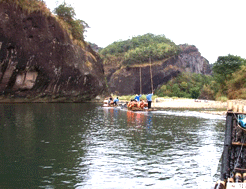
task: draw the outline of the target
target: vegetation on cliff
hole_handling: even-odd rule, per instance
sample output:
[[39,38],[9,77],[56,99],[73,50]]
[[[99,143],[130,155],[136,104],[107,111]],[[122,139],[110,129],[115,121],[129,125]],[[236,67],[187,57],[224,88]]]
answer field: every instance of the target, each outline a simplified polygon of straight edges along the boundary
[[123,65],[127,65],[140,64],[148,62],[150,57],[151,57],[152,60],[161,60],[175,55],[179,53],[179,47],[174,43],[163,35],[155,35],[150,33],[140,36],[134,37],[131,39],[127,39],[129,40],[115,42],[106,47],[99,51],[99,53],[103,56],[105,61],[103,62],[106,64],[112,60],[116,60],[114,59],[121,60],[117,63],[119,63]]
[[[56,16],[57,20],[61,25],[66,32],[68,33],[70,37],[76,44],[81,46],[83,49],[86,45],[86,44],[84,40],[84,32],[86,32],[86,28],[89,28],[89,26],[85,21],[78,19],[75,18],[76,14],[74,9],[71,5],[67,4],[64,0],[64,3],[60,4],[59,6],[55,8],[54,13]],[[4,2],[7,3],[11,3],[15,5],[20,7],[23,11],[25,11],[29,14],[33,13],[34,12],[38,12],[47,16],[51,16],[52,15],[50,11],[47,7],[44,1],[40,0],[0,0],[0,3]]]
[[213,65],[213,76],[202,75],[200,74],[182,73],[157,89],[155,93],[159,96],[167,96],[171,97],[175,96],[178,97],[193,98],[214,99],[218,100],[227,99],[246,99],[246,60],[238,56],[229,55],[227,56],[222,56],[218,57],[217,61]]
[[70,5],[66,4],[65,0],[62,4],[55,8],[54,12],[58,17],[60,19],[64,21],[65,22],[65,26],[70,34],[72,35],[73,39],[81,41],[85,40],[84,39],[84,33],[89,26],[85,21],[78,19],[75,18],[76,14],[74,8]]
[[7,3],[12,3],[20,7],[23,11],[27,11],[27,13],[39,12],[42,13],[47,16],[50,16],[51,14],[50,10],[47,8],[45,2],[44,2],[41,0],[0,0],[0,3],[4,2]]

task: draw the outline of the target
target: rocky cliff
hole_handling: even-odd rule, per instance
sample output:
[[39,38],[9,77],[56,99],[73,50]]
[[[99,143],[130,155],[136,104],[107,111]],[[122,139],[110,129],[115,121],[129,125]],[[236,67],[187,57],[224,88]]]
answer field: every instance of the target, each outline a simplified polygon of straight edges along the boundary
[[54,16],[49,16],[45,15],[40,11],[30,13],[24,10],[15,4],[7,1],[1,1],[0,4],[0,94],[2,98],[9,97],[13,99],[23,99],[19,101],[59,101],[63,102],[72,101],[83,101],[92,99],[102,92],[105,88],[104,73],[102,62],[97,53],[92,50],[90,46],[83,42],[84,47],[75,44]]
[[111,92],[120,95],[124,95],[140,93],[140,79],[141,77],[142,89],[142,93],[146,94],[151,92],[151,74],[150,70],[152,71],[153,85],[154,90],[159,86],[169,81],[173,77],[177,76],[180,72],[187,72],[205,74],[211,74],[211,70],[208,61],[203,57],[195,46],[185,45],[179,45],[181,51],[179,55],[160,61],[153,61],[151,65],[147,63],[140,66],[139,65],[126,67],[118,67],[118,69],[109,65],[105,67],[105,73],[107,74],[108,84]]

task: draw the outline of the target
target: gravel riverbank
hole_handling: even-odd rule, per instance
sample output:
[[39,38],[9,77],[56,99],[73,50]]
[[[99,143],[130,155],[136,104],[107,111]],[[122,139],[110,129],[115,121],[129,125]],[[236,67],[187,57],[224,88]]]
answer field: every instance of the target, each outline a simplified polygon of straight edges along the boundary
[[170,99],[164,98],[157,98],[153,101],[152,106],[153,108],[164,109],[199,109],[201,112],[208,113],[223,115],[225,115],[227,110],[227,102],[215,101],[209,100],[185,99],[179,98],[175,99],[169,98]]
[[203,100],[185,99],[176,99],[168,98],[170,99],[160,98],[156,98],[154,102],[153,100],[153,107],[158,108],[190,108],[209,109],[227,109],[227,102],[216,101],[208,100]]

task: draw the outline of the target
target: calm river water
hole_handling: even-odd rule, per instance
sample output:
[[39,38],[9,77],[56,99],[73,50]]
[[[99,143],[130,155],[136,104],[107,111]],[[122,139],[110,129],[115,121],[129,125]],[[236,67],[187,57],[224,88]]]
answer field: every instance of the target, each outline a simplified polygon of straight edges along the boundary
[[225,116],[212,115],[191,111],[164,111],[142,112],[132,112],[115,108],[101,108],[100,104],[86,103],[79,104],[67,103],[52,104],[0,104],[0,188],[84,188],[88,189],[101,188],[109,189],[122,188],[162,188],[166,189],[199,188],[212,188],[220,175],[220,160],[223,149]]

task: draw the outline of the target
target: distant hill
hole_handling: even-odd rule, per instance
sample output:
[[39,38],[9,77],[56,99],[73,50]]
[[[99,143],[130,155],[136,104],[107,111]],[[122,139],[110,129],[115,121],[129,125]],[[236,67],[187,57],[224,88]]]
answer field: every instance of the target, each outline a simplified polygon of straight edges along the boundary
[[[140,92],[140,78],[141,76],[142,88],[142,92],[147,93],[151,92],[151,76],[150,71],[152,71],[153,87],[155,89],[169,81],[172,78],[183,72],[188,72],[202,74],[211,74],[209,62],[203,57],[195,46],[186,44],[182,45],[177,45],[169,39],[168,39],[163,35],[145,34],[145,35],[134,37],[128,40],[115,42],[100,50],[99,53],[103,59],[104,68],[110,92],[121,95],[135,94]],[[152,69],[150,70],[150,66],[152,64]]]

